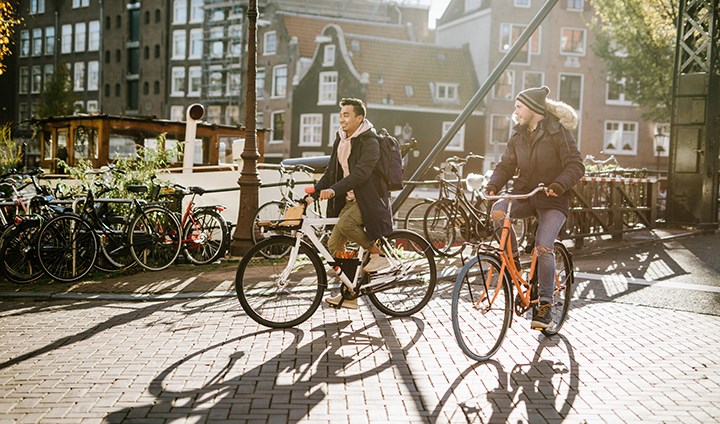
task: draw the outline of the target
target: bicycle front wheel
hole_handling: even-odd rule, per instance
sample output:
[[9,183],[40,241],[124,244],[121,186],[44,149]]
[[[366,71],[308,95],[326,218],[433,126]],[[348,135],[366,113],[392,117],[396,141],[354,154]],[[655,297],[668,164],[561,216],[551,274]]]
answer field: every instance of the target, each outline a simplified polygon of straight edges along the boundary
[[434,253],[428,242],[418,234],[405,230],[397,230],[387,236],[381,246],[386,255],[397,267],[387,273],[372,274],[366,284],[369,288],[367,292],[369,299],[378,310],[390,316],[399,317],[409,316],[419,311],[428,303],[434,292],[437,277]]
[[453,256],[459,253],[463,248],[464,239],[461,232],[467,228],[467,218],[463,212],[451,201],[447,200],[438,200],[429,206],[425,212],[424,233],[434,250],[439,254],[446,256]]
[[186,258],[192,263],[196,265],[202,265],[214,262],[224,255],[226,246],[228,245],[227,238],[229,234],[224,218],[215,210],[207,209],[193,211],[186,224],[184,229],[183,248],[183,252]]
[[60,215],[49,221],[40,231],[38,238],[37,252],[40,263],[45,272],[52,278],[61,282],[74,282],[85,276],[94,267],[99,249],[96,236],[90,225],[76,215]]
[[574,282],[574,270],[570,254],[566,247],[560,242],[556,241],[554,245],[555,257],[555,283],[552,308],[553,326],[542,330],[543,334],[547,336],[552,336],[559,332],[567,318],[572,298],[572,289]]
[[177,217],[170,211],[160,206],[151,206],[143,208],[131,221],[128,231],[128,239],[130,246],[130,252],[134,260],[146,269],[154,271],[165,269],[174,263],[180,252],[182,232]]
[[478,361],[486,361],[492,357],[500,347],[510,325],[512,317],[512,292],[508,274],[500,275],[500,263],[497,258],[489,255],[479,254],[468,262],[459,273],[453,290],[451,312],[453,330],[458,344],[463,352],[469,357]]
[[[243,257],[238,267],[235,280],[235,287],[239,302],[247,315],[259,324],[273,328],[288,328],[306,321],[318,308],[327,284],[325,270],[319,256],[305,242],[301,242],[299,249],[295,250],[295,238],[283,236],[275,236],[262,241],[254,246]],[[278,256],[273,253],[286,250],[289,254]]]

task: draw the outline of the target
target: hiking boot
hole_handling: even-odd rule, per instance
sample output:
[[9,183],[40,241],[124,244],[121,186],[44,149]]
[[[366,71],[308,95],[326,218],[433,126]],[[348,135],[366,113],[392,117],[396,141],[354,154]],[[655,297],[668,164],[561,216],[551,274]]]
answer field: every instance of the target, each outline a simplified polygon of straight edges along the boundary
[[326,303],[333,307],[337,308],[341,307],[351,309],[358,309],[358,304],[357,299],[343,299],[342,294],[332,297],[328,297],[324,299]]
[[533,316],[531,324],[531,328],[536,329],[547,329],[552,327],[552,307],[551,303],[545,302],[540,302],[539,306],[536,310]]
[[386,257],[378,254],[370,254],[370,260],[363,269],[367,273],[371,273],[379,271],[386,268],[390,267],[390,263]]

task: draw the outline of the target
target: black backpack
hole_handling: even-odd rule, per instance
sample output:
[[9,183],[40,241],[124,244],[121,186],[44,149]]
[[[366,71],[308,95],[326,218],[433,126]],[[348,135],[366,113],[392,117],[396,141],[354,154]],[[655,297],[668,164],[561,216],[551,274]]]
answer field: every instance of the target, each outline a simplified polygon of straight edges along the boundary
[[403,165],[400,144],[396,138],[390,135],[386,129],[382,128],[376,135],[380,146],[380,169],[389,191],[399,190],[403,189]]

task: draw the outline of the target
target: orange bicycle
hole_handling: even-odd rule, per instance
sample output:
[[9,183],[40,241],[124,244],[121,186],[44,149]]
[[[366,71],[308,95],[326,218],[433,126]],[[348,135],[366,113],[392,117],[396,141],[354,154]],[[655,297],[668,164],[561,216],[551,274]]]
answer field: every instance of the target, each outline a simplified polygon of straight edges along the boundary
[[[543,185],[526,194],[502,194],[494,196],[484,196],[489,200],[508,199],[508,208],[501,230],[499,247],[488,243],[479,244],[477,253],[460,270],[455,283],[452,299],[452,323],[455,336],[460,347],[466,355],[478,361],[487,361],[498,351],[511,324],[513,308],[518,317],[538,307],[538,288],[536,271],[537,253],[533,248],[532,257],[532,264],[526,278],[516,264],[511,245],[511,223],[510,214],[513,200],[526,199],[546,189]],[[557,334],[567,318],[571,300],[574,272],[570,253],[562,243],[555,241],[554,246],[556,267],[552,310],[553,322],[550,327],[541,330],[547,337]],[[513,285],[518,293],[513,297]]]

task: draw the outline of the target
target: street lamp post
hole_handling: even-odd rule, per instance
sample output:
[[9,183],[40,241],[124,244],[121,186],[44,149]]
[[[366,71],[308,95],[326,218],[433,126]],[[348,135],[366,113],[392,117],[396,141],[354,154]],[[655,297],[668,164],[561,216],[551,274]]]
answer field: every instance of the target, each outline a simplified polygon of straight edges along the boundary
[[666,135],[661,131],[663,130],[658,129],[654,136],[655,146],[656,163],[656,167],[659,177],[661,172],[660,163],[660,159],[663,152],[665,152],[664,142]]
[[240,196],[237,225],[233,234],[233,239],[230,249],[230,254],[234,256],[240,256],[246,253],[252,245],[251,231],[253,230],[253,219],[258,207],[259,187],[261,182],[257,170],[257,161],[260,157],[257,146],[256,113],[256,54],[257,38],[256,34],[258,10],[256,0],[250,0],[247,13],[248,19],[248,47],[247,60],[245,145],[241,156],[243,164],[238,183],[240,187]]

